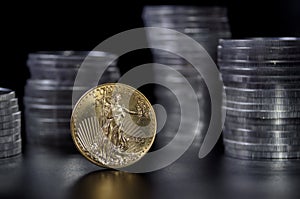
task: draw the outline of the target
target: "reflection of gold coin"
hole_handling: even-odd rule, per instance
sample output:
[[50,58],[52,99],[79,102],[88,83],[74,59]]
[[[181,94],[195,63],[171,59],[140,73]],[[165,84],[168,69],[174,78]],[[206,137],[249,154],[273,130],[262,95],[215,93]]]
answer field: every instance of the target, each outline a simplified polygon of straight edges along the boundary
[[99,171],[97,172],[93,172],[86,175],[79,179],[70,190],[71,192],[70,198],[75,199],[137,199],[148,199],[152,198],[147,178],[141,175],[124,172],[118,171]]
[[141,159],[147,152],[150,148],[154,140],[156,132],[156,120],[155,113],[150,103],[144,95],[132,87],[123,84],[115,83],[110,83],[98,86],[85,93],[78,101],[73,110],[71,121],[71,127],[72,137],[79,151],[90,161],[100,166],[112,168],[120,168],[128,166]]

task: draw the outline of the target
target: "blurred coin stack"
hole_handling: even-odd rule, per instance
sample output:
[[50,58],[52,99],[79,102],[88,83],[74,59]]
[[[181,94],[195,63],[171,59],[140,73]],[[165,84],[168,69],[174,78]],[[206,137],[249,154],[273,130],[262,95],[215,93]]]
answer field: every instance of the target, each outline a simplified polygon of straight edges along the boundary
[[[230,38],[231,36],[227,15],[227,9],[220,7],[208,7],[186,6],[145,6],[143,13],[143,17],[145,26],[166,28],[174,30],[185,34],[201,44],[213,59],[215,60],[217,56],[217,49],[219,38]],[[185,77],[196,92],[200,106],[201,115],[200,122],[202,123],[203,131],[205,133],[210,119],[210,101],[207,88],[201,76],[188,61],[190,61],[169,52],[156,49],[151,49],[154,57],[154,62],[166,65],[176,70]],[[188,53],[190,59],[197,59],[197,63],[203,63],[201,60],[203,55],[199,55],[198,52],[193,52],[189,46],[175,33],[170,33],[170,31],[162,32],[155,34],[146,32],[149,44],[154,44],[156,47],[166,49],[174,49],[174,52],[183,52]],[[173,75],[163,68],[154,71],[155,80],[159,80],[162,79],[175,85],[178,92],[187,99],[192,95],[184,89],[182,85],[186,81]],[[158,103],[163,104],[167,101],[167,105],[170,107],[172,100],[170,100],[170,96],[177,98],[167,89],[159,87],[155,91]],[[178,108],[170,110],[175,118],[180,116],[178,106]],[[199,132],[200,136],[200,143],[205,134]],[[188,118],[183,118],[187,121],[182,122],[193,121]],[[170,130],[170,136],[173,136],[172,132]],[[179,123],[175,122],[172,124],[175,125]]]
[[18,101],[15,97],[15,92],[11,90],[3,88],[0,88],[0,158],[6,158],[20,154],[22,150],[21,135],[21,114],[19,110]]
[[223,104],[227,114],[223,134],[225,148],[225,152],[229,155],[234,157],[256,159],[275,159],[296,158],[300,158],[300,68],[300,38],[254,38],[247,40],[220,40],[219,53],[218,57],[219,61],[219,65],[224,83],[227,102]]
[[[52,146],[64,146],[68,145],[73,146],[70,131],[70,120],[72,108],[72,91],[81,93],[89,89],[85,86],[73,87],[77,73],[83,61],[85,60],[85,68],[79,70],[87,76],[87,78],[96,71],[102,70],[115,59],[115,56],[102,52],[86,52],[64,51],[59,51],[57,52],[41,52],[30,54],[27,63],[30,71],[31,77],[27,82],[25,89],[25,95],[24,99],[25,111],[26,131],[27,141],[30,143],[40,144]],[[116,82],[120,76],[119,71],[115,64],[112,64],[105,70],[98,84],[112,82]],[[84,59],[88,56],[88,60]]]

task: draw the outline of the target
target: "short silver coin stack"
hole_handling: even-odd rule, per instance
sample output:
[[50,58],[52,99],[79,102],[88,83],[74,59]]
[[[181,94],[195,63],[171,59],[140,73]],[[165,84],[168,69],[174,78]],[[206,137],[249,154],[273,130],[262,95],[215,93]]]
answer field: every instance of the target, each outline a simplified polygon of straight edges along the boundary
[[[213,60],[216,60],[218,42],[220,38],[230,38],[231,34],[227,16],[227,12],[226,8],[220,7],[177,6],[146,6],[143,12],[144,26],[153,27],[168,28],[183,33],[202,45],[209,54]],[[201,76],[190,63],[191,60],[187,60],[169,52],[156,49],[152,49],[155,63],[163,64],[173,68],[185,77],[193,88],[197,96],[200,107],[200,122],[202,127],[198,131],[198,139],[197,144],[201,144],[206,132],[210,117],[210,101],[207,88]],[[173,49],[177,52],[183,52],[188,53],[190,59],[197,59],[198,63],[202,63],[201,56],[209,57],[206,55],[199,55],[198,52],[192,52],[190,47],[178,37],[177,33],[166,32],[162,31],[162,33],[156,34],[146,32],[147,38],[150,45],[154,44],[160,48],[166,49]],[[167,71],[163,68],[154,70],[155,79],[167,81],[176,87],[176,97],[170,90],[159,88],[155,90],[158,103],[162,104],[166,103],[168,107],[172,107],[173,99],[181,95],[187,100],[192,95],[182,86],[185,80],[178,78]],[[170,114],[167,119],[175,121],[180,114],[178,109],[171,108]],[[166,129],[165,135],[172,137],[176,131],[173,126],[179,124],[176,122],[170,125],[170,129]],[[196,119],[183,118],[182,124],[190,125],[192,130],[195,122],[188,123]]]
[[4,158],[8,158],[20,154],[22,151],[21,128],[21,112],[19,111],[18,100],[15,96],[15,92],[9,89],[4,88],[0,88],[0,159]]
[[[115,56],[111,54],[102,52],[63,51],[62,51],[56,52],[41,52],[30,54],[27,63],[32,77],[26,82],[24,102],[25,108],[26,136],[28,143],[39,144],[53,146],[73,146],[70,130],[70,121],[72,109],[72,91],[81,93],[89,89],[84,85],[78,87],[74,87],[74,82],[78,71],[82,63],[88,55],[89,60],[85,62],[85,67],[89,67],[86,69],[80,69],[88,78],[91,73],[105,67],[111,62],[115,60]],[[98,84],[111,82],[115,82],[119,79],[120,75],[119,71],[115,64],[111,64],[103,74]]]
[[227,114],[223,134],[225,151],[228,155],[239,158],[256,159],[275,159],[300,158],[300,63],[300,38],[254,38],[242,40],[220,40],[218,60],[224,83],[227,102],[223,104]]

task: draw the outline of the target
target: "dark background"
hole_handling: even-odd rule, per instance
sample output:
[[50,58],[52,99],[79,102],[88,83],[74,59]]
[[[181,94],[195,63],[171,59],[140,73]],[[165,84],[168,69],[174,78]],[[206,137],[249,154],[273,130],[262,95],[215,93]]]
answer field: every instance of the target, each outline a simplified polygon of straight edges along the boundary
[[[92,4],[85,1],[78,3],[74,1],[67,3],[48,1],[22,4],[14,2],[1,6],[3,10],[1,18],[1,61],[0,86],[10,88],[16,90],[19,97],[23,96],[23,90],[26,80],[30,76],[26,65],[26,61],[28,53],[42,50],[90,50],[106,38],[122,31],[129,29],[143,26],[141,15],[143,6],[151,4],[180,4],[203,5],[220,5],[227,6],[229,10],[229,16],[232,32],[234,38],[253,37],[260,37],[265,36],[269,37],[284,36],[300,36],[300,0],[280,0],[274,1],[252,0],[205,0],[207,1],[199,0],[177,0],[173,1],[157,0],[133,0],[125,2],[109,0],[107,1],[100,1],[96,4]],[[136,55],[131,53],[122,64],[122,70],[147,61],[148,57],[138,56],[138,51]]]

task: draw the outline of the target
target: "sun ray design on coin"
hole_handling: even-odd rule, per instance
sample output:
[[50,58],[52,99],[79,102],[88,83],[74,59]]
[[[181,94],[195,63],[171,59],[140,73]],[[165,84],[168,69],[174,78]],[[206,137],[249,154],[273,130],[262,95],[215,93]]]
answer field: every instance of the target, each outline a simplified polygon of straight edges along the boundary
[[156,134],[156,118],[154,110],[146,97],[141,93],[132,87],[118,83],[108,83],[96,87],[86,92],[78,101],[73,110],[71,121],[71,132],[75,144],[84,157],[99,166],[111,168],[122,168],[135,163],[145,155],[152,145]]

